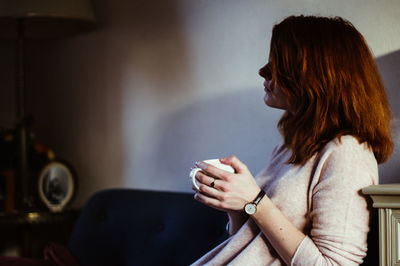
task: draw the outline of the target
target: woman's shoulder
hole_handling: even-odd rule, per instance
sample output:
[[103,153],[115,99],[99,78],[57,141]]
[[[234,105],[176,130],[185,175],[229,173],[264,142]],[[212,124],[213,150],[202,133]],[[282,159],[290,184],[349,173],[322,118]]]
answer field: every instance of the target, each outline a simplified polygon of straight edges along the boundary
[[360,143],[358,139],[354,136],[350,135],[342,135],[344,136],[337,137],[327,143],[322,152],[322,153],[326,153],[346,155],[355,156],[355,155],[360,156],[374,157],[372,150],[367,142]]
[[378,182],[378,167],[376,159],[370,146],[366,142],[360,143],[356,137],[349,135],[344,135],[336,138],[327,143],[327,144],[322,151],[319,157],[320,158],[319,163],[332,166],[338,169],[353,169],[352,172],[368,172],[373,179],[374,183]]

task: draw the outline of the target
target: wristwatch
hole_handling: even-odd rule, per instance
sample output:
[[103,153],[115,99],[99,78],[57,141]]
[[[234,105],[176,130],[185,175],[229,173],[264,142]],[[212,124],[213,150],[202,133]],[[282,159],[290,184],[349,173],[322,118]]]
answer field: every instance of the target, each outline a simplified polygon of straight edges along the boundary
[[244,208],[245,212],[250,215],[252,215],[256,212],[258,203],[259,203],[264,196],[265,196],[265,192],[261,189],[261,190],[253,202],[247,203]]

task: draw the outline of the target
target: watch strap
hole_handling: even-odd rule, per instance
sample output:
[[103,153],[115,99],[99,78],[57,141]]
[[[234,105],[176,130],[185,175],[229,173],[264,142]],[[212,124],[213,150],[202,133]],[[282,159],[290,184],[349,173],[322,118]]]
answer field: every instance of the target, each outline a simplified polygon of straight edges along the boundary
[[265,191],[261,189],[261,190],[253,202],[257,207],[258,204],[265,195]]

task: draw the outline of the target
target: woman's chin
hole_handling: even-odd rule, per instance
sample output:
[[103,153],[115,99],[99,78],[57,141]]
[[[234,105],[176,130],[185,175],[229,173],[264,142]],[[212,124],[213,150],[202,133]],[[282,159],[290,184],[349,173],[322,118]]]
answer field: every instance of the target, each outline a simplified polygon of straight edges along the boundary
[[269,94],[265,94],[264,99],[265,104],[269,106],[270,107],[275,107],[274,104],[274,103],[270,96],[267,95]]
[[280,109],[285,110],[287,110],[284,106],[280,104],[275,101],[274,100],[274,99],[267,95],[264,96],[264,101],[266,105],[272,108]]

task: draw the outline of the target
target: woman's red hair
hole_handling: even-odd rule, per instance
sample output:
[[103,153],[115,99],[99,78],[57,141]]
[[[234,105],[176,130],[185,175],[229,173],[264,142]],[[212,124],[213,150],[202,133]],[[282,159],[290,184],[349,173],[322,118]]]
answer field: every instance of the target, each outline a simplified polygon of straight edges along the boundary
[[333,139],[345,135],[351,135],[357,138],[360,143],[366,142],[373,151],[378,163],[386,161],[392,152],[393,146],[390,130],[391,113],[383,84],[371,52],[363,37],[351,23],[339,17],[291,16],[274,26],[271,40],[270,57],[272,84],[278,84],[287,97],[288,102],[294,111],[285,113],[279,121],[278,126],[284,138],[285,145],[293,151],[288,163],[303,164],[315,154],[321,151],[326,144]]

